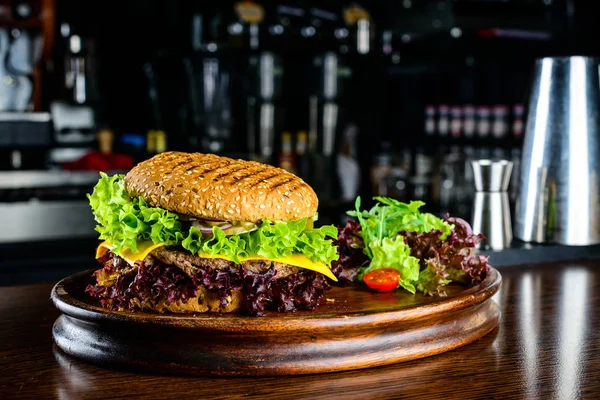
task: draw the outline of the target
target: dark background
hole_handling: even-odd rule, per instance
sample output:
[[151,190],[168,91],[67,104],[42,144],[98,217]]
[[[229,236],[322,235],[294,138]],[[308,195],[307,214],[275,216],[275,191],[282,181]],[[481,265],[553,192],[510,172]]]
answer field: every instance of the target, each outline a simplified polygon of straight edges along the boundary
[[[355,2],[368,10],[372,19],[372,42],[369,54],[358,54],[354,45],[352,27],[347,40],[337,40],[332,33],[336,27],[343,27],[342,10],[352,2],[340,1],[261,1],[266,16],[260,26],[260,45],[258,49],[250,49],[247,33],[233,37],[227,27],[239,21],[232,1],[95,1],[57,0],[58,21],[69,23],[73,32],[89,40],[94,56],[94,78],[97,83],[93,102],[99,125],[108,126],[118,134],[141,133],[159,126],[168,132],[169,149],[191,150],[190,137],[202,137],[203,132],[191,123],[188,99],[189,83],[182,64],[183,57],[206,57],[206,51],[194,50],[192,44],[192,19],[195,14],[204,18],[203,42],[218,44],[217,54],[232,71],[232,139],[224,153],[243,153],[247,150],[246,125],[243,104],[253,87],[249,77],[249,57],[261,51],[272,51],[281,57],[283,66],[281,105],[284,113],[278,129],[293,131],[308,129],[308,97],[318,84],[312,64],[315,57],[326,51],[336,51],[353,73],[344,83],[342,100],[346,119],[359,123],[359,161],[365,172],[383,143],[394,150],[424,146],[425,151],[432,151],[439,142],[423,136],[423,109],[426,104],[446,103],[505,104],[526,103],[529,75],[536,57],[561,55],[598,55],[595,2],[566,0],[529,0],[383,1]],[[338,21],[323,21],[315,37],[303,38],[298,31],[314,22],[309,12],[314,6],[338,16]],[[305,17],[290,18],[290,25],[282,36],[273,36],[268,29],[279,22],[281,5],[305,11]],[[161,116],[154,112],[148,96],[148,82],[144,73],[144,63],[155,65]],[[544,39],[523,37],[509,38],[487,36],[486,31],[494,28],[516,30],[545,35]],[[50,80],[49,101],[61,91],[60,63],[65,44],[58,40],[56,48],[56,81]],[[392,33],[391,52],[383,53],[382,34],[385,30]],[[369,175],[365,173],[361,191],[367,198],[370,194]],[[507,139],[497,145],[518,146],[518,141]],[[456,26],[462,35],[457,38],[449,34]],[[411,42],[402,41],[408,33]]]

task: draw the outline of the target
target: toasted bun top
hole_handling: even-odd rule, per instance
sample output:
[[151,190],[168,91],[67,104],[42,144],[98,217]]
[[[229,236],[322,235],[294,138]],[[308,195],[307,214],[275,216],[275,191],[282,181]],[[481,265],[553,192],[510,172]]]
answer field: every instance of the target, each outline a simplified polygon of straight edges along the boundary
[[170,211],[202,218],[256,222],[264,218],[281,221],[291,221],[313,216],[318,209],[318,199],[312,188],[300,178],[282,169],[257,162],[223,157],[211,154],[176,152],[164,152],[140,163],[130,170],[125,177],[125,187],[130,196],[135,197],[141,196],[149,205],[166,209]]

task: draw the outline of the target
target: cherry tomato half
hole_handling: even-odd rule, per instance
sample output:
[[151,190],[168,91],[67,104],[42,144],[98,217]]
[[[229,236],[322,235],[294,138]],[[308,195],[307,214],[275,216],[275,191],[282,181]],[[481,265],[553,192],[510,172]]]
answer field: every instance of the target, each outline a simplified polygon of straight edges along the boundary
[[391,268],[382,268],[371,271],[367,273],[363,276],[363,280],[371,289],[375,289],[381,292],[387,292],[393,290],[397,287],[400,278],[400,274],[398,270]]

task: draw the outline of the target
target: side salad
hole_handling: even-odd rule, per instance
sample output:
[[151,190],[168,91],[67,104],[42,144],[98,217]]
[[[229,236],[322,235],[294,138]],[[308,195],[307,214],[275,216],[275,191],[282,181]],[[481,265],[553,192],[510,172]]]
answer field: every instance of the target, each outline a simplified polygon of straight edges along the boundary
[[421,212],[420,208],[426,204],[421,201],[413,201],[406,203],[387,197],[374,197],[376,204],[369,210],[361,210],[361,198],[357,197],[354,209],[346,213],[356,219],[348,219],[346,226],[338,229],[338,237],[335,242],[340,258],[332,264],[333,270],[340,283],[362,282],[371,288],[381,292],[385,292],[401,288],[413,293],[420,292],[427,295],[445,295],[444,287],[450,283],[455,282],[469,286],[479,283],[485,278],[488,270],[488,257],[477,254],[476,244],[484,237],[480,234],[475,235],[468,222],[460,218],[447,216],[440,218],[430,213]]

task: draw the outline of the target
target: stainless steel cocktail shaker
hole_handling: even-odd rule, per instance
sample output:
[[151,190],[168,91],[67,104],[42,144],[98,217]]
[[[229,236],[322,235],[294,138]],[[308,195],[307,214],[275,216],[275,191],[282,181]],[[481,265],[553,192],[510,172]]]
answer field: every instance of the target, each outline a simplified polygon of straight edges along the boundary
[[529,110],[523,147],[519,190],[515,206],[515,237],[527,242],[552,242],[567,245],[588,245],[600,243],[600,159],[599,126],[600,88],[598,59],[579,56],[566,57],[547,57],[536,61],[529,103]]

